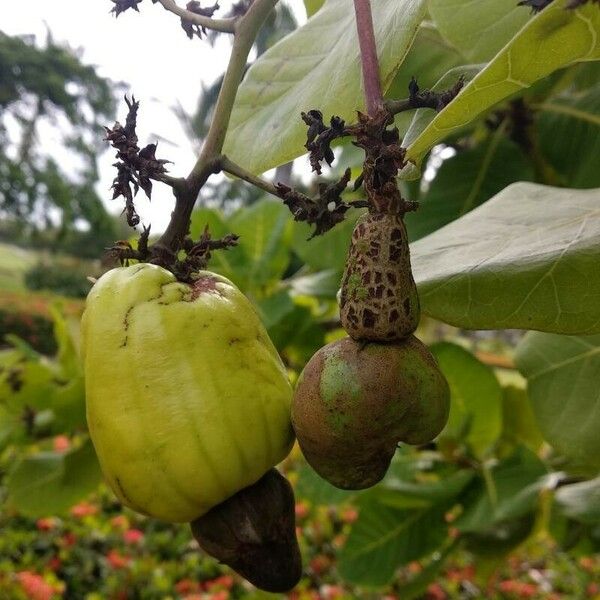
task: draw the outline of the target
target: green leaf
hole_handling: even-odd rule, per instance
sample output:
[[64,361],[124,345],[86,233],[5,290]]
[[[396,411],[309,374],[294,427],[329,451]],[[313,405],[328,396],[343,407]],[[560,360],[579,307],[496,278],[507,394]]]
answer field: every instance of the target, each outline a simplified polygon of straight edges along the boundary
[[[472,81],[480,72],[485,66],[485,64],[476,64],[459,66],[449,70],[446,74],[442,76],[432,88],[435,91],[443,91],[450,88],[462,77],[466,83]],[[415,112],[409,127],[404,135],[402,145],[404,148],[410,146],[412,142],[418,138],[422,133],[436,117],[438,113],[429,109],[420,109]],[[409,163],[400,171],[400,178],[404,181],[417,179],[420,175],[419,169],[413,163]],[[474,124],[466,123],[465,126]]]
[[227,251],[227,259],[235,268],[234,281],[243,291],[256,291],[268,284],[279,280],[288,266],[293,232],[293,221],[288,209],[278,200],[266,198],[240,210],[229,219],[227,225],[231,231],[240,236],[240,245]]
[[527,334],[518,347],[515,359],[520,372],[526,377],[533,410],[544,437],[561,454],[587,465],[600,467],[600,397],[597,392],[600,379],[600,335],[581,337],[563,336],[531,332]]
[[466,442],[474,454],[481,459],[488,454],[500,436],[502,428],[502,389],[492,369],[482,363],[469,352],[457,345],[445,341],[432,346],[431,351],[436,358],[450,386],[451,394],[451,405],[448,423],[439,437],[440,441]]
[[324,3],[324,0],[304,0],[307,16],[309,18],[317,12],[321,8]]
[[295,489],[297,497],[307,500],[314,505],[336,505],[353,500],[359,492],[342,490],[333,486],[325,480],[320,477],[309,465],[303,464],[298,471],[298,480]]
[[407,498],[421,501],[421,506],[428,506],[455,499],[471,481],[474,475],[473,470],[459,470],[444,476],[442,475],[435,481],[415,481],[405,480],[394,477],[386,477],[382,486],[377,487],[378,499],[384,504],[401,509],[406,506],[405,502]]
[[454,156],[444,161],[425,194],[419,198],[419,210],[406,215],[405,219],[411,241],[423,237],[472,210],[515,181],[533,180],[534,174],[531,164],[516,144],[504,138],[504,132],[500,129],[485,142],[472,149],[460,151]]
[[545,488],[547,471],[544,463],[532,452],[521,446],[512,455],[489,470],[486,484],[485,477],[480,477],[466,498],[463,512],[454,524],[461,532],[487,532],[491,525],[523,517],[535,509],[541,490]]
[[521,328],[573,334],[588,334],[600,332],[600,212],[599,208],[600,190],[567,190],[519,182],[508,187],[486,203],[459,219],[411,245],[413,271],[419,290],[423,312],[455,326],[471,329]]
[[[350,122],[356,121],[356,110],[364,109],[358,43],[354,12],[346,0],[327,0],[318,13],[305,24],[264,53],[250,68],[238,92],[223,152],[255,174],[292,160],[305,152],[306,127],[300,117],[300,112],[315,109],[321,110],[327,120],[335,114]],[[383,89],[388,87],[411,45],[418,26],[425,14],[426,2],[422,0],[378,0],[373,6],[373,16]]]
[[561,510],[563,514],[572,519],[588,524],[596,524],[600,522],[600,476],[595,479],[561,487],[557,491],[555,495],[555,502]]
[[530,13],[527,8],[518,6],[514,0],[479,0],[475,3],[471,0],[456,0],[452,2],[445,0],[429,0],[429,7],[430,14],[437,27],[444,37],[460,51],[466,59],[472,62],[488,62],[517,33],[530,17]]
[[292,293],[297,296],[311,296],[317,298],[327,298],[334,299],[340,286],[340,274],[332,269],[328,269],[309,274],[299,274],[290,279],[284,281],[284,284],[288,285]]
[[524,445],[534,452],[538,451],[544,440],[542,434],[538,426],[527,391],[527,390],[513,385],[503,386],[503,423],[502,442],[509,445],[509,447],[515,447],[519,445]]
[[443,550],[435,552],[424,567],[406,583],[402,583],[398,586],[399,596],[403,600],[412,600],[416,598],[422,598],[430,583],[436,580],[449,555],[455,550],[458,544],[458,539],[443,548]]
[[26,457],[19,461],[8,477],[7,485],[8,491],[8,502],[24,514],[31,517],[40,517],[63,514],[74,504],[96,489],[101,479],[101,473],[91,441],[87,439],[80,447],[66,453],[43,452]]
[[358,211],[352,211],[344,221],[333,229],[320,236],[307,240],[311,233],[311,228],[303,223],[294,223],[294,240],[293,249],[308,266],[315,270],[332,270],[342,275],[353,229],[360,214]]
[[340,552],[338,568],[343,578],[352,583],[373,586],[381,586],[390,581],[398,567],[428,555],[443,544],[448,534],[444,518],[447,506],[441,505],[415,510],[400,510],[378,503],[370,493],[361,503],[358,520],[354,524],[346,543]]
[[422,133],[407,148],[407,159],[419,165],[429,149],[454,132],[477,118],[499,102],[519,92],[559,69],[578,62],[600,60],[600,13],[594,5],[589,3],[575,10],[565,10],[568,0],[557,0],[528,22],[525,26],[461,92],[458,97],[436,116]]
[[553,98],[533,106],[539,111],[536,120],[536,128],[538,133],[539,147],[544,157],[561,177],[561,183],[567,187],[586,188],[600,186],[600,171],[597,158],[600,154],[600,84],[582,95]]

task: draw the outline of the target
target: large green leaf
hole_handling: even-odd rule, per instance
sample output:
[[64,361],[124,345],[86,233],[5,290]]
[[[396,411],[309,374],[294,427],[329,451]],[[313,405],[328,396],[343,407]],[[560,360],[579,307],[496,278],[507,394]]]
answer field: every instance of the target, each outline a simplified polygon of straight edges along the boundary
[[456,527],[463,532],[487,532],[492,524],[508,521],[522,517],[535,509],[541,490],[547,486],[547,470],[539,458],[532,452],[524,448],[519,448],[509,457],[490,469],[485,477],[480,477],[465,500],[463,512],[455,523]]
[[518,146],[504,137],[502,130],[499,130],[485,142],[469,150],[460,151],[454,156],[444,161],[425,194],[419,198],[419,210],[413,213],[408,213],[405,219],[411,241],[419,239],[472,210],[515,181],[533,180],[533,167]]
[[442,35],[458,49],[466,59],[472,62],[481,62],[490,60],[519,30],[527,21],[530,15],[528,9],[518,6],[514,0],[479,0],[475,2],[471,0],[429,0],[429,8],[430,14]]
[[447,505],[436,505],[426,508],[414,510],[404,510],[392,508],[375,500],[373,496],[367,495],[360,505],[359,518],[353,526],[347,541],[339,555],[339,572],[349,582],[373,586],[383,585],[391,579],[398,567],[428,555],[442,545],[447,535],[447,531],[444,517]]
[[596,85],[586,93],[550,99],[535,106],[540,111],[536,120],[540,151],[560,176],[562,185],[578,188],[587,188],[600,186],[600,170],[598,160],[600,153],[600,85]]
[[234,267],[234,281],[243,291],[257,292],[263,287],[280,279],[288,265],[293,233],[293,222],[290,212],[280,201],[270,198],[266,198],[235,213],[227,222],[228,228],[240,236],[240,245],[228,251],[226,258]]
[[87,439],[79,448],[65,453],[43,452],[23,458],[10,473],[7,484],[8,492],[8,502],[24,514],[33,517],[40,517],[65,513],[73,505],[95,489],[101,481],[101,473],[91,441]]
[[534,413],[545,439],[561,453],[575,461],[594,466],[600,466],[600,397],[598,393],[598,383],[600,379],[600,335],[584,337],[571,337],[530,332],[517,347],[516,360],[518,368],[528,381],[528,387]]
[[565,486],[558,489],[555,495],[555,501],[565,515],[570,518],[586,523],[595,524],[600,522],[600,476],[595,479],[570,485]]
[[503,422],[502,443],[509,448],[514,448],[522,444],[534,452],[540,448],[544,440],[537,423],[527,391],[522,387],[514,385],[503,386]]
[[[364,109],[358,42],[354,12],[348,0],[327,0],[323,7],[303,26],[289,35],[262,55],[250,68],[239,90],[225,144],[225,153],[252,172],[259,173],[291,160],[305,152],[306,128],[300,117],[300,112],[315,109],[321,110],[327,119],[332,115],[338,115],[349,121],[356,120],[356,110]],[[409,49],[418,26],[424,16],[426,2],[422,0],[379,0],[373,4],[373,16],[383,87],[387,88]]]
[[359,216],[359,211],[351,211],[346,220],[331,230],[322,235],[308,240],[312,229],[304,223],[296,223],[294,227],[294,242],[293,249],[307,265],[316,270],[332,270],[339,274],[343,271],[350,240],[355,223]]
[[568,190],[519,182],[510,186],[483,205],[432,234],[412,244],[413,271],[416,279],[424,312],[450,324],[471,329],[521,328],[563,333],[586,334],[600,333],[600,190]]
[[449,383],[451,392],[451,407],[448,423],[439,437],[440,441],[450,440],[454,442],[465,441],[475,455],[480,458],[485,457],[493,447],[502,432],[502,389],[491,368],[483,364],[469,352],[456,344],[442,342],[432,346],[431,349]]
[[322,6],[325,0],[304,0],[307,16],[310,17],[316,13]]
[[555,71],[574,63],[600,59],[600,11],[591,2],[575,10],[565,10],[568,0],[557,0],[532,19],[525,26],[462,91],[459,96],[437,115],[407,149],[407,158],[418,166],[430,148],[458,129],[477,118],[496,104],[526,88]]
[[348,502],[354,498],[360,492],[342,490],[332,485],[327,481],[322,478],[307,464],[303,464],[298,471],[298,479],[295,490],[298,498],[307,500],[315,505],[336,505]]

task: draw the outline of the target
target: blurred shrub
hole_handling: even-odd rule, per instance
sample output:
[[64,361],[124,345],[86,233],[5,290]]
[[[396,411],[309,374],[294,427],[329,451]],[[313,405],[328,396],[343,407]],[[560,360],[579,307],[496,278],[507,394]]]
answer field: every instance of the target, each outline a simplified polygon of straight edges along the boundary
[[[56,352],[57,346],[53,331],[53,321],[50,311],[51,304],[56,301],[56,297],[48,294],[38,294],[15,292],[0,292],[0,345],[4,345],[4,339],[7,334],[15,335],[23,339],[36,350],[44,354],[52,354]],[[69,316],[79,317],[83,310],[83,302],[79,300],[70,300],[64,299],[62,303],[64,312]]]
[[30,268],[25,274],[25,283],[28,289],[33,290],[48,290],[65,296],[77,298],[85,298],[91,287],[91,283],[86,279],[89,274],[89,268],[78,263],[72,263],[70,260],[53,263],[41,262]]

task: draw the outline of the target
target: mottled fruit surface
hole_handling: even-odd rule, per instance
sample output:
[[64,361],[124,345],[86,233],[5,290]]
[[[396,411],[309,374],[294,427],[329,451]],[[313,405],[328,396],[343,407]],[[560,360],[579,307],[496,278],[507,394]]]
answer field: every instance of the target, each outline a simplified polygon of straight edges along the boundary
[[411,269],[408,240],[405,225],[400,215],[383,213],[367,213],[359,219],[353,233],[341,286],[340,308],[342,324],[347,333],[356,340],[379,341],[390,341],[405,338],[416,330],[420,317],[419,300]]
[[277,470],[271,469],[255,484],[239,492],[191,524],[192,533],[202,548],[221,562],[230,566],[258,588],[271,592],[285,592],[297,585],[302,573],[301,557],[295,530],[295,501],[291,485]]
[[289,415],[292,391],[284,367],[257,314],[248,300],[228,279],[203,271],[193,286],[176,281],[171,273],[155,265],[140,264],[112,270],[100,278],[89,293],[82,322],[82,338],[86,388],[87,417],[89,429],[105,478],[119,499],[134,510],[166,521],[189,522],[258,479],[288,454],[294,438]]
[[449,410],[449,388],[446,380],[426,346],[413,335],[402,341],[387,344],[375,343],[360,344],[348,337],[323,347],[312,357],[299,378],[292,403],[292,420],[299,443],[306,459],[320,475],[338,487],[345,489],[361,489],[375,484],[383,477],[399,442],[418,445],[432,441],[446,424]]

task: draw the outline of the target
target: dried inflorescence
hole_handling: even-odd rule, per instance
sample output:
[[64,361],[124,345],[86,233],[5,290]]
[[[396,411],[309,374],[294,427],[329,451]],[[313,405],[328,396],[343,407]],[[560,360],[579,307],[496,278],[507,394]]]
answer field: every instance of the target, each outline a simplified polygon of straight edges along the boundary
[[[217,2],[212,6],[203,8],[198,0],[193,0],[187,3],[186,8],[189,11],[195,14],[208,17],[212,17],[219,8],[219,4]],[[185,32],[189,39],[193,39],[194,35],[201,39],[207,32],[205,27],[191,22],[181,17],[181,26]]]
[[363,207],[367,204],[361,201],[357,201],[350,204],[343,201],[340,194],[346,189],[351,177],[351,172],[348,168],[338,182],[319,184],[319,197],[314,199],[279,182],[276,187],[279,195],[292,213],[296,221],[303,221],[316,227],[309,239],[322,234],[329,230],[344,219],[346,212],[351,208]]
[[136,227],[140,220],[135,208],[133,198],[141,187],[150,200],[152,192],[152,179],[161,181],[167,172],[165,165],[172,161],[161,159],[157,159],[155,155],[157,144],[149,144],[140,150],[136,133],[137,113],[140,104],[133,96],[131,101],[125,96],[128,110],[125,126],[117,121],[112,128],[105,127],[106,133],[106,138],[117,151],[118,160],[114,165],[117,169],[117,174],[112,185],[114,199],[122,195],[125,199],[125,209],[128,224],[132,227]]
[[122,13],[128,10],[128,9],[132,9],[139,12],[138,6],[143,0],[111,0],[114,5],[110,12],[115,14],[115,17],[117,17]]

